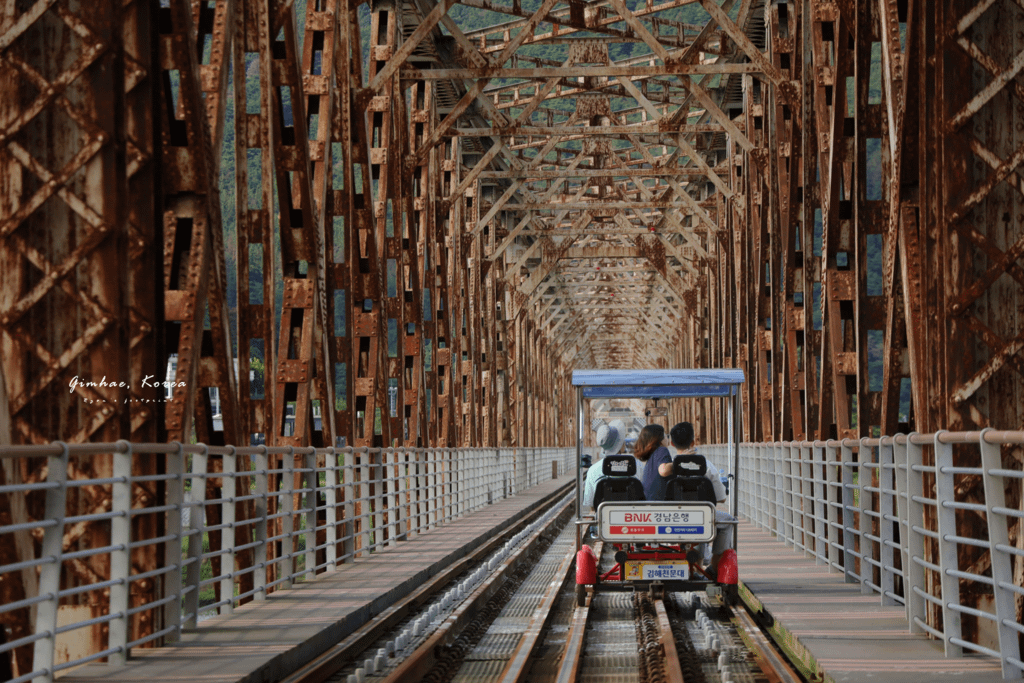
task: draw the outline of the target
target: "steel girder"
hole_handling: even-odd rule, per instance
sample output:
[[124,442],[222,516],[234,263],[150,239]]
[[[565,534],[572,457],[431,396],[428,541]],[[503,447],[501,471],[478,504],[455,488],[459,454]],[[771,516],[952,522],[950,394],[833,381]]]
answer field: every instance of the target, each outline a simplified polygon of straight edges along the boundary
[[[0,22],[0,372],[5,394],[0,441],[21,443],[163,439],[163,321],[163,289],[160,285],[159,162],[155,108],[154,20],[148,3],[130,1],[116,8],[109,4],[48,3],[22,7],[8,3]],[[42,497],[16,494],[0,497],[0,524],[21,523],[42,514]],[[66,587],[94,584],[110,576],[109,556],[67,563]],[[81,544],[97,547],[110,545],[110,525],[82,523],[68,527],[62,540],[66,549]],[[3,462],[2,483],[36,483],[47,479],[45,462]],[[110,508],[108,487],[81,487],[68,514],[86,514]],[[36,593],[36,572],[27,569],[18,580],[0,585],[0,597],[6,605]],[[33,556],[37,539],[25,531],[0,548],[0,561],[7,563]],[[33,610],[27,608],[4,614],[3,623],[15,639],[33,634]],[[70,477],[110,477],[110,458],[70,463]],[[132,550],[130,561],[134,572],[147,572],[160,565],[156,545]],[[61,610],[101,610],[105,599],[97,590],[80,593],[61,606]],[[157,592],[152,580],[133,583],[131,605],[151,601]],[[80,634],[87,646],[101,651],[107,642],[104,628],[98,625]],[[129,638],[146,636],[161,626],[138,616],[131,620]],[[133,519],[132,533],[153,538],[163,532],[149,520]],[[133,496],[140,501],[160,497],[159,486],[150,483],[134,487]],[[133,476],[159,474],[161,462],[137,463]],[[17,671],[31,668],[31,648],[15,652]]]
[[[305,5],[272,1],[127,3],[120,12],[60,0],[54,3],[10,3],[0,26],[0,356],[13,441],[176,438],[235,443],[390,445],[554,445],[573,438],[568,373],[574,367],[741,366],[751,380],[743,398],[745,436],[756,441],[1019,425],[1024,417],[1020,261],[1024,246],[1021,117],[1024,13],[1014,0],[926,3],[915,0],[701,0],[701,22],[680,19],[694,2],[463,0],[496,23],[466,31],[453,16],[454,0],[375,0],[367,10],[351,0],[319,0]],[[710,403],[671,408],[670,419],[695,418],[706,441],[722,437],[725,419]],[[157,385],[172,352],[178,356],[170,400]],[[31,514],[32,500],[0,504],[4,516]],[[108,384],[66,390],[74,377]],[[41,476],[4,470],[5,480]],[[82,566],[82,581],[106,571]],[[99,491],[82,505],[104,506]]]
[[[1017,51],[989,35],[991,21],[1016,22],[1015,10],[998,3],[943,10],[943,45],[915,36],[939,19],[910,2],[702,3],[711,16],[703,26],[681,25],[670,13],[680,5],[493,6],[512,20],[464,33],[447,13],[452,3],[384,4],[372,7],[365,88],[357,6],[322,2],[297,18],[290,6],[222,2],[190,6],[189,18],[162,35],[164,126],[144,126],[151,99],[137,54],[128,57],[124,172],[141,189],[161,173],[160,222],[153,226],[154,207],[130,201],[127,247],[134,292],[122,326],[137,357],[128,384],[137,390],[164,353],[178,353],[177,389],[166,406],[134,407],[131,435],[164,410],[170,435],[243,442],[256,433],[281,444],[345,438],[353,443],[480,443],[502,439],[480,406],[501,393],[511,422],[530,381],[515,366],[534,329],[545,337],[555,367],[673,358],[646,348],[651,343],[679,346],[687,357],[744,366],[752,377],[747,424],[752,438],[845,436],[912,425],[923,428],[1014,423],[1019,417],[1020,335],[1013,302],[1019,295],[1016,130],[989,141],[976,127],[1015,113]],[[5,223],[5,368],[17,438],[45,438],[41,416],[20,417],[104,331],[103,292],[86,299],[66,277],[110,232],[90,204],[62,198],[85,156],[106,147],[97,136],[73,161],[51,170],[19,140],[48,108],[89,123],[55,93],[97,58],[91,51],[60,74],[44,74],[22,56],[33,19],[75,26],[84,56],[92,29],[60,7],[12,24],[5,50],[9,90],[28,84],[46,94],[11,112],[5,140],[11,200]],[[239,304],[237,376],[227,310],[230,297],[217,189],[230,89],[233,93],[236,194]],[[87,314],[78,345],[41,349],[26,324],[33,306],[64,296]],[[49,226],[50,244],[74,243],[70,258],[48,257],[27,237],[34,216],[62,205],[92,230],[72,241]],[[575,323],[596,308],[576,303],[583,296],[609,301],[627,284],[638,313],[615,314],[590,331]],[[64,436],[85,439],[124,410],[105,405],[61,428]],[[941,75],[920,67],[941,52],[945,73],[955,66],[975,70],[972,88],[937,88]],[[164,283],[151,281],[155,237],[163,244]],[[208,388],[218,388],[224,431],[214,430]],[[630,44],[646,54],[613,61],[608,44]],[[17,345],[47,367],[29,381]],[[125,50],[145,52],[145,33],[131,26]],[[164,149],[159,169],[146,167],[157,129]],[[558,49],[543,58],[527,49],[540,43]],[[284,309],[271,313],[278,288],[284,290]],[[167,329],[152,312],[162,297]],[[937,117],[927,108],[940,99],[948,111]],[[185,17],[173,3],[162,12]]]
[[747,420],[751,439],[822,438],[1019,424],[1022,417],[1018,257],[1022,234],[1016,120],[1022,94],[1013,77],[1020,63],[1014,40],[994,28],[1020,25],[1020,9],[1011,3],[922,6],[913,2],[773,3],[767,10],[766,50],[774,64],[802,86],[802,111],[797,113],[778,88],[754,86],[744,110],[749,129],[766,131],[756,142],[767,151],[766,172],[745,176],[748,213],[731,219],[745,233],[733,242],[736,292],[736,338],[741,358],[756,379]]

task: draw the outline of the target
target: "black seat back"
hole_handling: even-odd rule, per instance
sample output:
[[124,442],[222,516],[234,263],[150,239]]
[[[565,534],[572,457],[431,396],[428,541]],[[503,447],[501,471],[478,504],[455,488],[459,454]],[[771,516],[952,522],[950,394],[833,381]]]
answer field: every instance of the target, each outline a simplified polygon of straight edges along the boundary
[[673,462],[674,476],[668,481],[666,489],[666,500],[682,502],[708,502],[713,505],[717,503],[713,483],[706,477],[707,465],[705,457],[698,454],[678,455]]
[[635,478],[636,470],[636,460],[631,456],[605,456],[602,461],[602,477],[596,481],[593,505],[595,509],[603,502],[622,502],[641,501],[645,500],[642,482]]

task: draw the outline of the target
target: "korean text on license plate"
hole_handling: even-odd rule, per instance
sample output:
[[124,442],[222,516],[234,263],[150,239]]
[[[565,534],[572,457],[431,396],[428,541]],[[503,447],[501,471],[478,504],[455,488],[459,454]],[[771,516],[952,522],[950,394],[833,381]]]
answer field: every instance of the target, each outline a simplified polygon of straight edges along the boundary
[[689,580],[689,564],[685,561],[664,561],[660,562],[646,561],[626,561],[626,580]]

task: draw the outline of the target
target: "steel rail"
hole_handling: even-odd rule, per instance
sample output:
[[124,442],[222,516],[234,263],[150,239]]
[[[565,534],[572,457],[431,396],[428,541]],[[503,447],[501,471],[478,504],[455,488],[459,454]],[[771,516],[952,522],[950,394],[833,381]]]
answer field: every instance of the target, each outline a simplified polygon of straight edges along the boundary
[[[555,494],[549,504],[540,506],[534,511],[444,570],[414,592],[387,609],[324,653],[283,679],[278,683],[322,683],[352,662],[364,651],[387,633],[397,628],[401,622],[429,602],[457,577],[484,560],[510,538],[542,516],[557,502],[560,493],[572,486],[570,481]],[[533,536],[522,545],[526,548],[534,541]]]
[[529,556],[531,550],[553,524],[557,524],[560,517],[575,503],[570,499],[545,527],[538,529],[475,590],[417,649],[383,679],[383,683],[398,683],[402,681],[420,680],[439,662],[439,655],[447,645],[453,643],[478,614],[482,612],[491,598],[495,596],[508,578]]
[[737,632],[744,643],[753,654],[758,665],[762,670],[770,683],[801,683],[802,679],[774,647],[772,643],[745,609],[733,609],[733,620],[737,627]]
[[666,611],[663,598],[653,600],[657,615],[660,632],[661,649],[664,659],[665,683],[684,683],[679,657],[669,617]]
[[502,683],[521,683],[528,674],[534,650],[539,643],[551,616],[553,607],[559,595],[565,587],[575,565],[575,557],[569,553],[558,568],[529,624],[513,654],[499,678]]
[[[573,683],[577,680],[590,611],[590,607],[595,594],[591,593],[585,605],[576,607],[570,629],[566,637],[566,642],[556,679],[556,683]],[[593,548],[597,557],[602,556],[604,541],[598,541]]]

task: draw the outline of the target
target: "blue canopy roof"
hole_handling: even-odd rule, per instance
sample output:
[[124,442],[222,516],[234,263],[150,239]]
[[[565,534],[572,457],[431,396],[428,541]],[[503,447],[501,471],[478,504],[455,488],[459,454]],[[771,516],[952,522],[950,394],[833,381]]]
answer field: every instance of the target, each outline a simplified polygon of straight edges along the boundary
[[719,397],[734,396],[745,381],[744,372],[739,369],[690,369],[650,370],[573,370],[572,385],[583,387],[583,398],[628,398]]

